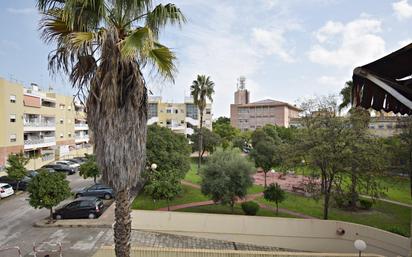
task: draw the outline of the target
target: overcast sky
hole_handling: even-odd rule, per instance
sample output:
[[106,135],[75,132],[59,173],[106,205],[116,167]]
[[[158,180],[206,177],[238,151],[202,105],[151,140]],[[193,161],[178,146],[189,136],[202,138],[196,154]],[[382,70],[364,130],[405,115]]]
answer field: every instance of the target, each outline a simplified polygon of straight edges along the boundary
[[[168,27],[161,37],[161,41],[177,53],[179,70],[175,84],[168,84],[149,78],[147,82],[149,87],[154,94],[162,96],[164,100],[176,102],[183,101],[184,95],[188,95],[191,82],[199,74],[209,75],[215,83],[215,93],[213,107],[214,118],[224,115],[228,117],[236,86],[237,78],[242,75],[247,78],[246,86],[251,92],[251,101],[268,98],[295,103],[300,99],[316,95],[337,94],[347,80],[351,79],[352,70],[357,66],[370,62],[412,42],[411,28],[412,22],[412,0],[245,0],[170,0],[179,6],[189,21],[182,28]],[[39,15],[35,8],[35,0],[0,0],[0,76],[9,79],[17,80],[27,85],[31,82],[39,83],[45,88],[51,86],[59,92],[70,94],[72,90],[64,78],[50,78],[47,68],[47,56],[52,47],[44,44],[39,37],[38,27]]]

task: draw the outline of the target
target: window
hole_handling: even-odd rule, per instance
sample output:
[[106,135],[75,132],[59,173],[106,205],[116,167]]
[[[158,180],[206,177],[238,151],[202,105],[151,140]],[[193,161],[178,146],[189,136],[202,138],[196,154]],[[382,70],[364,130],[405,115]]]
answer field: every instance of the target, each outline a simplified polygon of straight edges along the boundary
[[81,201],[80,203],[80,207],[93,207],[93,203],[89,201]]
[[167,120],[166,123],[167,125],[171,125],[172,121],[171,123],[171,120]]
[[71,133],[68,133],[68,134],[69,139],[72,135]]
[[60,135],[60,138],[63,138],[64,136],[62,132]]
[[68,111],[71,111],[71,106],[68,106]]
[[184,124],[184,120],[181,120],[181,124]]
[[62,108],[62,110],[65,109],[65,105],[64,104],[60,104],[59,106],[61,110]]
[[9,140],[10,138],[10,142],[16,142],[16,134],[11,134]]
[[210,109],[206,109],[206,114],[211,114],[211,110]]
[[16,123],[16,115],[15,114],[11,114],[10,117],[10,122],[14,123],[15,121]]
[[148,119],[153,118],[151,117],[156,117],[158,116],[157,112],[158,114],[158,107],[157,103],[149,103],[148,114]]
[[393,125],[392,124],[388,124],[387,127],[389,129],[393,129]]
[[174,110],[175,114],[178,114],[178,109],[176,109]]
[[60,124],[63,124],[64,123],[63,119],[60,119]]
[[378,125],[379,130],[380,129],[384,129],[384,125],[383,124],[379,124],[381,125]]
[[196,106],[193,104],[186,104],[186,117],[189,117],[196,120],[198,119],[198,110],[197,106]]
[[11,103],[15,103],[16,101],[16,96],[14,95],[10,95],[10,101]]
[[168,109],[167,108],[166,113],[172,113],[172,109]]

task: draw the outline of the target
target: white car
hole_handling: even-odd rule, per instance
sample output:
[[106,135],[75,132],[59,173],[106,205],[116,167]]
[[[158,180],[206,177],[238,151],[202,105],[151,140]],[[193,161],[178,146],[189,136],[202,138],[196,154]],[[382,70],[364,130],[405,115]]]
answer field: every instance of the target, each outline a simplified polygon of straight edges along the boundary
[[70,161],[64,160],[60,161],[57,161],[56,164],[65,165],[75,169],[78,169],[80,166],[80,164]]
[[6,183],[0,183],[0,198],[5,198],[14,194],[14,190],[13,190],[12,186]]

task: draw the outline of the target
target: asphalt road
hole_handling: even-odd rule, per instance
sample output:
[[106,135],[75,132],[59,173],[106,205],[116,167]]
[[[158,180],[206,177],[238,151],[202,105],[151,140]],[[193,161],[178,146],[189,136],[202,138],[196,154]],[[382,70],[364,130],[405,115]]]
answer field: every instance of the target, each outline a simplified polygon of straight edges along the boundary
[[[110,234],[106,233],[111,229],[95,228],[37,228],[33,227],[33,223],[48,216],[50,212],[46,209],[35,209],[29,205],[27,192],[19,195],[0,200],[0,249],[13,246],[18,246],[21,250],[23,256],[33,256],[33,244],[35,241],[37,249],[50,250],[57,249],[56,243],[61,243],[63,248],[64,256],[82,257],[91,256],[95,250],[105,242],[111,239]],[[73,191],[94,183],[92,179],[85,180],[77,174],[67,176]],[[16,257],[18,256],[14,250],[8,251],[0,251],[0,257]],[[37,255],[43,257],[46,253]]]

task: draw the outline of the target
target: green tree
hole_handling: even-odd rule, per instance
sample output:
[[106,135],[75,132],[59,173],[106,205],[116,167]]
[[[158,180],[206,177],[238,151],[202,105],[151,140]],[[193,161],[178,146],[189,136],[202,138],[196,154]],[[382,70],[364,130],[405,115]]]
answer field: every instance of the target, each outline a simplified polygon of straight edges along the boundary
[[222,148],[218,148],[208,159],[208,161],[201,170],[201,175],[202,179],[201,186],[201,190],[203,194],[211,197],[214,202],[218,202],[224,205],[229,204],[233,212],[234,205],[237,199],[241,199],[245,197],[247,193],[247,189],[251,186],[253,182],[251,176],[253,169],[253,164],[245,158],[240,155],[240,151],[237,149],[230,148],[223,150]]
[[[200,158],[203,158],[203,156],[206,151],[210,154],[215,150],[217,146],[221,143],[221,139],[219,135],[213,132],[206,128],[201,128],[203,129],[195,129],[194,134],[190,135],[190,139],[193,143],[192,146],[192,150],[195,151],[201,149],[200,154]],[[199,148],[200,137],[202,137],[202,148]]]
[[57,206],[60,202],[71,196],[69,184],[64,173],[58,172],[54,172],[40,171],[38,175],[32,178],[28,185],[29,199],[29,203],[32,207],[36,208],[46,208],[50,210],[50,220],[54,219],[53,218],[53,207]]
[[181,181],[181,177],[178,173],[171,171],[166,171],[163,169],[159,170],[150,170],[146,172],[147,183],[144,188],[145,192],[146,193],[151,196],[153,200],[166,200],[167,202],[168,209],[170,212],[170,203],[175,197],[181,193],[182,189],[180,181]]
[[78,95],[80,99],[86,98],[87,119],[93,138],[97,164],[102,171],[102,180],[113,188],[116,194],[116,203],[114,233],[115,249],[116,256],[130,257],[130,240],[131,226],[129,192],[139,181],[145,162],[147,111],[148,106],[147,89],[143,73],[145,67],[151,66],[154,73],[172,81],[176,70],[175,63],[176,56],[170,49],[158,42],[160,31],[168,24],[181,24],[186,21],[179,8],[172,4],[160,4],[153,6],[154,0],[130,0],[116,1],[102,0],[90,1],[68,0],[37,0],[37,6],[42,16],[41,23],[42,37],[46,43],[51,43],[54,47],[49,56],[49,68],[52,73],[62,72],[67,75],[74,88],[78,88]]
[[234,138],[240,134],[240,130],[231,126],[230,121],[230,119],[226,117],[220,117],[212,124],[213,126],[213,132],[217,134],[221,137],[222,141],[222,146],[223,148],[227,148]]
[[405,153],[406,153],[407,159],[406,159],[409,165],[405,165],[409,167],[410,168],[406,168],[409,170],[410,182],[410,186],[411,196],[412,198],[412,116],[409,116],[405,117],[401,117],[400,122],[401,132],[399,136],[401,142]]
[[274,167],[280,164],[280,160],[278,154],[279,154],[278,149],[274,142],[269,138],[265,139],[267,140],[260,141],[257,143],[250,153],[250,155],[253,159],[257,168],[261,167],[264,173],[264,183],[265,189],[267,186],[267,173]]
[[276,206],[276,215],[278,215],[278,205],[286,199],[284,189],[283,191],[279,184],[275,183],[276,184],[271,183],[264,191],[264,198],[268,201],[275,202]]
[[79,170],[79,175],[84,177],[82,178],[86,179],[89,178],[93,178],[94,180],[95,185],[96,183],[96,179],[99,175],[100,177],[101,172],[96,162],[96,159],[94,155],[86,155],[86,162],[80,165]]
[[29,161],[29,158],[25,157],[23,153],[21,152],[22,153],[13,154],[9,154],[7,162],[8,164],[6,168],[6,172],[8,175],[8,177],[12,179],[17,181],[16,190],[18,190],[20,181],[27,175],[27,170],[25,167]]
[[203,123],[203,117],[207,102],[206,102],[208,98],[212,103],[213,99],[212,96],[214,93],[214,83],[209,76],[202,75],[198,75],[196,80],[193,81],[190,89],[192,98],[193,96],[194,104],[198,107],[200,114],[200,121],[199,125],[200,131],[198,141],[198,168],[200,168],[201,162],[201,153],[203,148],[202,143],[203,145],[203,137],[202,133]]
[[190,167],[190,147],[187,140],[184,135],[175,133],[168,128],[155,125],[150,125],[148,128],[147,151],[147,167],[154,163],[158,166],[157,173],[163,174],[172,173],[182,180]]
[[345,83],[345,87],[340,91],[340,94],[342,98],[342,102],[339,106],[339,112],[346,108],[350,107],[351,105],[351,101],[353,85],[353,81],[348,81]]

